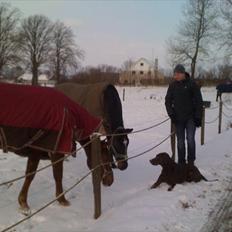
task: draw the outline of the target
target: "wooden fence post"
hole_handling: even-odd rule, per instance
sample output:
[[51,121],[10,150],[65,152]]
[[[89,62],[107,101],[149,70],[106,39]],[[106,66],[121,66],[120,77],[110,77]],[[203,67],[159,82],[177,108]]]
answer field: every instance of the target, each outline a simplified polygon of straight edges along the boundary
[[125,101],[125,88],[123,88],[123,101]]
[[221,131],[222,117],[222,105],[223,105],[221,100],[220,99],[219,106],[219,119],[218,132],[220,135]]
[[172,154],[172,158],[175,162],[176,147],[176,142],[175,131],[175,127],[174,122],[173,124],[171,120],[171,146]]
[[[93,189],[94,197],[94,218],[97,219],[101,214],[101,171],[100,166],[94,170],[92,174]],[[100,138],[99,138],[97,133],[94,133],[92,137],[93,140],[91,144],[91,150],[92,168],[94,168],[101,164],[100,163],[101,148],[100,143]]]
[[201,130],[201,145],[205,144],[204,143],[205,135],[205,106],[203,106],[202,115]]

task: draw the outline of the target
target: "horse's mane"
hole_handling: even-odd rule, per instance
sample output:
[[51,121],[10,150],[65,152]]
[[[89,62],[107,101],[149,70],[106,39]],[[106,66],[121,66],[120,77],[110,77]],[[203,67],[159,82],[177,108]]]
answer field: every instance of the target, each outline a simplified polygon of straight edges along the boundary
[[57,85],[56,88],[68,96],[73,100],[85,108],[91,114],[98,117],[102,118],[108,125],[111,132],[115,131],[119,127],[124,127],[122,115],[122,107],[120,98],[115,86],[106,82],[91,84],[87,84],[65,83]]
[[105,90],[104,91],[103,102],[104,100],[104,107],[108,123],[111,125],[111,130],[112,132],[116,130],[119,127],[124,127],[122,115],[122,107],[120,98],[118,93],[116,89],[113,85],[109,84]]

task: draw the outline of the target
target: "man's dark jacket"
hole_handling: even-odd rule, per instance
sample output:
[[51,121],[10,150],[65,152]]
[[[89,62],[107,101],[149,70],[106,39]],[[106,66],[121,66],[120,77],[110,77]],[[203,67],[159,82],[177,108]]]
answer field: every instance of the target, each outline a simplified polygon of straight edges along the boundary
[[180,81],[174,81],[169,85],[165,99],[165,103],[167,112],[170,118],[176,122],[184,122],[191,118],[195,120],[201,120],[203,103],[201,94],[200,89],[196,83],[192,80],[190,78],[186,77],[184,80]]

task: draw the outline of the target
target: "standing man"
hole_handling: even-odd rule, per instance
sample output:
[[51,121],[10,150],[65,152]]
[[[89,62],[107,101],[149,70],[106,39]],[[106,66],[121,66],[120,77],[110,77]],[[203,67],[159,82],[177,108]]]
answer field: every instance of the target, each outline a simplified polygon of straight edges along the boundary
[[196,153],[195,136],[196,127],[200,127],[201,125],[202,111],[203,103],[201,94],[200,89],[194,81],[190,79],[189,74],[185,72],[184,65],[178,64],[174,70],[174,81],[170,83],[167,92],[165,99],[165,104],[167,112],[171,120],[175,125],[176,129],[177,142],[178,154],[178,163],[182,164],[186,163],[185,135],[186,133],[187,145],[187,160],[190,165],[194,165],[194,162],[196,158],[195,153]]

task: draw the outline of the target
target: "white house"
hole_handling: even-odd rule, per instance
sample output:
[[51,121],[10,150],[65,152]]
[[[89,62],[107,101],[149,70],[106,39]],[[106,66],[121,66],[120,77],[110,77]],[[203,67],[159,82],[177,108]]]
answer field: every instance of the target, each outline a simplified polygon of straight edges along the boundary
[[163,75],[158,71],[158,59],[155,59],[155,62],[152,62],[147,59],[143,58],[141,58],[139,59],[131,65],[130,70],[121,73],[119,80],[121,84],[133,84],[137,85],[141,84],[141,81],[145,79],[150,79],[152,83],[152,80],[163,79]]
[[[17,80],[19,82],[29,84],[32,82],[32,74],[30,73],[24,73],[24,74],[18,77]],[[49,79],[47,75],[45,74],[40,74],[38,77],[38,81],[39,85],[47,85],[49,83]]]
[[155,66],[151,62],[144,58],[140,58],[138,61],[134,62],[131,68],[131,71],[132,75],[141,75],[139,76],[148,75],[152,75],[150,74],[154,73],[154,68]]

